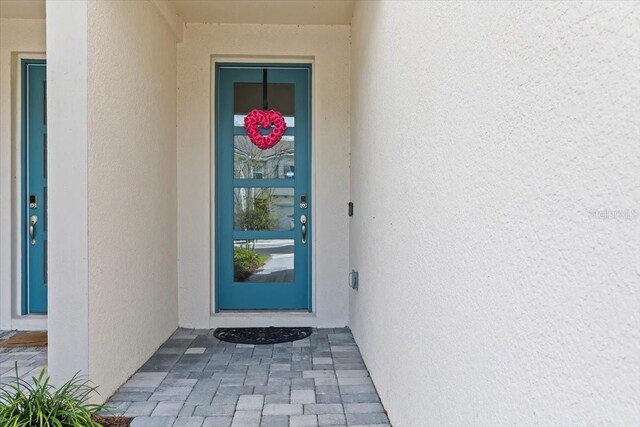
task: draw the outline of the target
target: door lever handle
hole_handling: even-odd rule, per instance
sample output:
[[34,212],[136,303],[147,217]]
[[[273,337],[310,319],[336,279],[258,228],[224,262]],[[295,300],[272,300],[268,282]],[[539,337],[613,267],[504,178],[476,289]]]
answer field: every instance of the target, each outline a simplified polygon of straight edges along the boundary
[[38,218],[36,215],[32,215],[30,218],[29,233],[29,235],[31,239],[31,245],[35,245],[36,244],[35,235],[35,226],[38,220]]
[[306,215],[301,215],[300,218],[302,236],[302,240],[301,241],[303,245],[306,244],[307,240],[306,236],[307,234],[307,219]]

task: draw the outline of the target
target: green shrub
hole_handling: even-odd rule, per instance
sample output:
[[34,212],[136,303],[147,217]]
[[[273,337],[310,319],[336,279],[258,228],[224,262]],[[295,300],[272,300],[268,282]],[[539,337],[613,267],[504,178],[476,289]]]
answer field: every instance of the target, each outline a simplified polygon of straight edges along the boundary
[[250,248],[246,247],[236,246],[234,249],[234,281],[242,281],[264,266],[268,258],[268,256],[261,254]]
[[273,197],[270,193],[270,189],[265,189],[248,198],[248,207],[243,211],[236,213],[236,220],[242,230],[273,230],[277,224],[271,210],[271,206]]
[[57,389],[50,382],[50,378],[45,375],[45,368],[37,377],[33,377],[33,385],[18,376],[18,369],[16,363],[16,380],[0,388],[0,426],[7,427],[102,427],[98,423],[92,420],[92,414],[97,411],[105,409],[103,405],[96,405],[87,403],[92,393],[96,392],[96,387],[91,387],[89,383],[77,374],[69,381]]

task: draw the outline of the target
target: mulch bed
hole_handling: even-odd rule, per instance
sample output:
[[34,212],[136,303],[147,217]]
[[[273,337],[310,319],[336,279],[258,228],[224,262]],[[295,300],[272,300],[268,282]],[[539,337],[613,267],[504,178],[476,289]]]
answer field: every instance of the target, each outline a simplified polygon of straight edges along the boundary
[[93,415],[93,419],[104,427],[129,427],[131,422],[134,418],[124,417],[108,417],[97,415]]

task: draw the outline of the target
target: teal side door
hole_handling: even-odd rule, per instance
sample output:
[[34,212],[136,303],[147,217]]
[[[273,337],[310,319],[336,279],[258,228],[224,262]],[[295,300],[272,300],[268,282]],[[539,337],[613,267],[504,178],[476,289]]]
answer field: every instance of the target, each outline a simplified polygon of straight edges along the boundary
[[[311,168],[310,77],[311,69],[309,65],[277,65],[217,64],[216,69],[215,166],[216,310],[311,310],[311,199],[310,186]],[[281,140],[272,148],[262,149],[250,142],[244,127],[244,116],[253,109],[271,109],[281,112],[285,119],[287,128]],[[264,136],[272,130],[261,129]]]
[[22,314],[47,314],[47,166],[46,162],[47,138],[46,83],[46,62],[42,60],[22,60],[22,140],[21,144],[22,194],[21,198],[22,246]]

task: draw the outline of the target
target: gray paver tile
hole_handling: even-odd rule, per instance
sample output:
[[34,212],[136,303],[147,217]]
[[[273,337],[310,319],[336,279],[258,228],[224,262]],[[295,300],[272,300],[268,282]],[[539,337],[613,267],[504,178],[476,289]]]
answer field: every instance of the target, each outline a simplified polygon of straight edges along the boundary
[[135,417],[131,424],[131,427],[171,427],[176,419],[175,417]]
[[232,417],[217,416],[215,417],[207,417],[204,421],[202,427],[231,427]]
[[304,407],[304,414],[313,414],[317,415],[322,414],[340,414],[344,413],[344,410],[342,404],[305,404]]
[[313,378],[294,378],[291,382],[291,389],[294,390],[314,390],[315,388],[315,383]]
[[290,397],[287,393],[287,395],[266,395],[265,398],[265,404],[285,404],[290,403]]
[[213,392],[192,391],[186,399],[185,404],[196,405],[208,405],[212,402],[214,394]]
[[[290,391],[290,387],[286,386],[255,386],[253,394],[274,395],[289,395]],[[244,394],[250,394],[248,393],[241,393]]]
[[361,426],[368,425],[385,424],[389,423],[387,416],[383,413],[371,413],[367,414],[361,413],[347,413],[346,416],[348,425]]
[[146,392],[129,392],[123,391],[115,393],[111,398],[110,401],[117,402],[128,402],[147,401],[152,393]]
[[184,401],[188,398],[189,392],[179,393],[181,394],[165,393],[154,393],[150,396],[148,400],[157,402],[162,401]]
[[372,393],[376,393],[375,388],[371,385],[350,385],[340,386],[340,394],[355,394]]
[[204,417],[178,417],[172,427],[201,427],[204,421]]
[[316,395],[314,390],[291,390],[291,404],[309,404],[316,403]]
[[290,364],[278,363],[273,363],[275,364],[271,364],[271,372],[282,371],[289,371],[291,370],[291,366]]
[[371,385],[373,384],[370,378],[368,377],[339,377],[337,381],[340,386],[353,385]]
[[[319,394],[338,394],[340,393],[340,389],[336,386],[327,385],[323,385],[321,386],[316,386],[316,393]],[[354,386],[350,386],[348,387],[352,387]]]
[[270,415],[263,415],[261,421],[260,427],[289,427],[289,416],[284,416],[276,415],[278,416]]
[[205,353],[206,349],[207,348],[201,347],[191,347],[186,350],[184,354],[201,354]]
[[348,403],[343,405],[345,413],[375,413],[384,412],[383,406],[379,403]]
[[232,417],[235,411],[235,405],[217,405],[213,405],[205,406],[196,406],[194,411],[194,415],[199,416],[213,417],[218,416],[227,416]]
[[263,410],[263,415],[303,415],[303,406],[299,404],[265,404]]
[[245,379],[244,380],[244,385],[251,386],[262,386],[266,385],[269,380],[269,378],[267,374],[250,374],[252,375],[247,375]]
[[316,415],[299,415],[295,416],[290,416],[290,427],[318,427],[318,420]]
[[183,406],[183,402],[179,401],[163,401],[159,402],[151,414],[153,416],[177,416],[180,412]]
[[318,416],[318,422],[320,426],[333,426],[346,425],[346,419],[344,414],[322,414]]
[[237,404],[239,397],[240,396],[233,394],[235,395],[216,395],[213,399],[211,403],[213,405],[219,404],[235,405]]
[[290,378],[272,377],[274,378],[269,378],[268,383],[269,386],[284,386],[288,388],[289,388],[291,383],[291,379]]
[[380,402],[379,396],[375,393],[365,393],[363,394],[346,394],[341,396],[342,402],[345,403],[373,403]]
[[334,377],[319,377],[314,379],[315,385],[318,386],[334,386],[338,385],[338,380]]
[[247,411],[237,410],[233,417],[232,423],[232,427],[259,427],[261,419],[261,411]]
[[357,377],[369,377],[369,372],[366,370],[337,370],[336,374],[338,378]]
[[305,378],[314,378],[329,377],[334,378],[336,375],[335,371],[331,370],[310,370],[308,371],[303,371],[302,373],[302,377]]
[[236,410],[262,410],[264,402],[264,395],[241,395],[238,400],[237,407],[236,405]]
[[317,403],[321,403],[325,404],[330,403],[341,403],[342,401],[341,396],[338,394],[320,394],[316,396],[317,400]]
[[234,395],[238,396],[244,394],[251,394],[253,391],[253,386],[247,386],[237,385],[231,386],[221,385],[218,389],[216,395]]
[[128,417],[141,417],[148,416],[152,413],[156,406],[158,402],[148,402],[133,402],[128,408],[124,415]]

